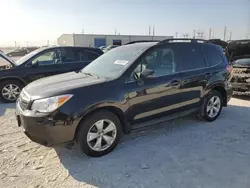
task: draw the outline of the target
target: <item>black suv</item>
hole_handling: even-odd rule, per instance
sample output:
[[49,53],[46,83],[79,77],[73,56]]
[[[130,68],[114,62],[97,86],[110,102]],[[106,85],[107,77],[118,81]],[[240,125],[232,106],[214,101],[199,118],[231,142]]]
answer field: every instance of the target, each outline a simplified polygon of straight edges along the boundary
[[52,47],[40,48],[22,57],[15,62],[2,53],[0,51],[0,99],[4,102],[11,102],[15,101],[20,93],[22,88],[27,84],[39,78],[72,71],[76,71],[80,70],[85,66],[98,57],[103,54],[102,50],[96,48],[76,47],[64,47]]
[[132,129],[178,117],[191,112],[198,112],[199,116],[208,121],[213,121],[219,116],[223,106],[226,106],[232,95],[232,90],[227,81],[231,70],[221,48],[213,44],[203,43],[196,40],[185,41],[174,39],[174,42],[170,39],[159,42],[148,42],[131,44],[118,47],[106,53],[95,60],[79,72],[73,72],[45,78],[36,81],[30,84],[23,89],[16,105],[16,110],[18,125],[23,127],[25,134],[32,140],[46,146],[50,146],[75,141],[88,156],[100,156],[108,153],[115,148],[119,141],[122,133],[129,133]]

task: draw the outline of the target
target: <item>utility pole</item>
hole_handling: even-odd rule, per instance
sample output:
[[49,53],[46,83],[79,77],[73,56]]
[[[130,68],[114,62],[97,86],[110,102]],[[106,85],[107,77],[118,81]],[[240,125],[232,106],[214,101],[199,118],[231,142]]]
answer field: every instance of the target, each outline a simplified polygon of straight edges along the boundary
[[230,36],[229,40],[231,40],[232,36],[232,32],[230,32]]
[[196,31],[194,29],[193,31],[193,36],[194,40],[196,36]]
[[176,38],[178,38],[178,32],[176,32],[175,35]]
[[210,27],[209,32],[209,39],[211,39],[211,35],[212,29]]
[[227,28],[225,25],[224,30],[224,42],[226,40],[226,36]]
[[155,29],[153,25],[153,37],[155,34]]
[[116,28],[115,30],[115,36],[116,34]]
[[149,25],[149,37],[151,34],[151,27]]

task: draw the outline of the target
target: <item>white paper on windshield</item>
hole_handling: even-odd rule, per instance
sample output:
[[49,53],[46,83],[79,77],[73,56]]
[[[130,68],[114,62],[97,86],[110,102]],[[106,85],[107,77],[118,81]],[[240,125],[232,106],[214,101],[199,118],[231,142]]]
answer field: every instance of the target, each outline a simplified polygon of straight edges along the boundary
[[124,65],[128,64],[129,61],[123,60],[117,60],[113,63],[116,64],[126,66]]

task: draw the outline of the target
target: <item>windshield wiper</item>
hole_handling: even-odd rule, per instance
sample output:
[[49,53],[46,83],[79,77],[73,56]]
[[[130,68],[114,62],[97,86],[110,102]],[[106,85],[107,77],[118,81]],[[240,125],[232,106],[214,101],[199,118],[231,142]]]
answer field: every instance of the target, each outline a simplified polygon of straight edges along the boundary
[[92,74],[87,72],[82,72],[81,70],[81,73],[91,76],[99,78],[99,76],[95,75]]

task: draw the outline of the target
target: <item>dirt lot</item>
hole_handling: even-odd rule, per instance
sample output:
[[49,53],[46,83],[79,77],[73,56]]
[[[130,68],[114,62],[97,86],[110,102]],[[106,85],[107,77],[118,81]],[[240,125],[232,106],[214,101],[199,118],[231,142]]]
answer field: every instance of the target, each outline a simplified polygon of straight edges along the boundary
[[150,188],[154,187],[175,188],[250,188],[250,121],[249,117],[250,113],[250,98],[246,99],[231,99],[229,107],[224,109],[219,119],[212,123],[198,121],[192,116],[139,130],[124,138],[122,142],[115,151],[108,155],[100,158],[90,158],[76,152],[66,149],[59,148],[55,149],[41,146],[30,141],[17,126],[14,115],[14,104],[0,104],[0,175],[0,187],[47,187],[59,188],[68,187],[107,187],[112,188],[143,187]]

